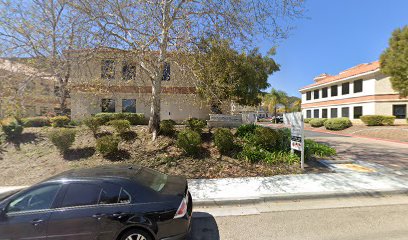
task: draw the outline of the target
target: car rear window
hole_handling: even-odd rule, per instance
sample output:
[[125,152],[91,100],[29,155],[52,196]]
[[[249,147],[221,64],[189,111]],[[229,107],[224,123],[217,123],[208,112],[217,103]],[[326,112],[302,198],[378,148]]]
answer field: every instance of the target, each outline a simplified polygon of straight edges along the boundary
[[142,168],[131,178],[136,181],[143,185],[148,187],[158,192],[162,190],[166,184],[168,176],[159,172],[146,168]]

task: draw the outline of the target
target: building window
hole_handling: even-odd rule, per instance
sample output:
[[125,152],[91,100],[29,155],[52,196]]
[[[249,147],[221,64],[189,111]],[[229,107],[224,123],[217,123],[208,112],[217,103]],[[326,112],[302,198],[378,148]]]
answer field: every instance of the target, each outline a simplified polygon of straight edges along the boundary
[[103,112],[115,112],[115,100],[113,99],[102,99],[101,106],[102,113]]
[[394,116],[398,119],[403,119],[407,118],[407,105],[405,104],[403,105],[393,105],[393,116]]
[[107,80],[111,80],[115,79],[115,61],[113,60],[107,59],[109,60],[102,60],[101,67],[101,78]]
[[315,109],[314,112],[314,118],[319,118],[319,109]]
[[332,86],[331,87],[331,95],[332,97],[337,96],[338,96],[338,86],[336,85]]
[[330,109],[331,113],[331,118],[337,118],[338,116],[338,109],[336,108],[332,108]]
[[346,82],[348,83],[343,83],[342,86],[342,95],[346,95],[349,94],[349,89],[350,83]]
[[319,90],[314,90],[314,99],[319,99]]
[[306,118],[312,118],[312,111],[311,110],[307,110],[306,113]]
[[136,99],[122,99],[122,112],[136,113]]
[[360,119],[360,118],[363,114],[363,107],[361,106],[358,106],[354,107],[354,114],[353,112],[354,119]]
[[327,118],[328,116],[328,109],[322,109],[322,118]]
[[135,79],[136,75],[136,66],[128,63],[125,61],[122,66],[122,79],[126,81],[133,80]]
[[354,81],[354,93],[358,93],[363,91],[363,80],[358,80]]
[[162,80],[165,81],[170,81],[170,72],[171,74],[170,64],[168,63],[164,63],[163,75]]
[[306,94],[306,100],[311,100],[312,93],[310,92],[312,91],[308,91]]
[[343,107],[341,110],[342,117],[349,117],[349,107]]
[[328,88],[326,87],[322,89],[322,98],[327,98],[328,96]]

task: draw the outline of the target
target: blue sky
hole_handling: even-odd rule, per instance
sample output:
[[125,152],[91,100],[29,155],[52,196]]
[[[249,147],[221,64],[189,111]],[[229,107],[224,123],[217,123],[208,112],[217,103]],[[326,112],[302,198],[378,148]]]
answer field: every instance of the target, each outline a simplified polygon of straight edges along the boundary
[[[381,53],[387,47],[389,39],[393,30],[408,24],[408,0],[307,0],[305,4],[307,10],[305,19],[295,20],[295,28],[290,34],[289,38],[284,40],[278,45],[275,59],[281,66],[281,70],[268,78],[271,87],[286,91],[289,95],[300,96],[298,89],[313,82],[313,78],[321,73],[336,74],[346,69],[359,64],[378,60]],[[273,45],[265,41],[261,46],[261,51],[265,52]]]

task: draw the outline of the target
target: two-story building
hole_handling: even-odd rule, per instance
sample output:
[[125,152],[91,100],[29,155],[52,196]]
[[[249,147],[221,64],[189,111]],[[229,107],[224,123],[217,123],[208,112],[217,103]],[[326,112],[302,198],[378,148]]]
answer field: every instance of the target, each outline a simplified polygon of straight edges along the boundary
[[[106,112],[120,112],[143,113],[147,118],[150,117],[151,98],[152,94],[151,82],[147,73],[140,65],[141,57],[119,49],[103,48],[93,52],[91,57],[86,53],[86,49],[70,51],[70,55],[74,59],[72,66],[71,99],[72,119],[82,119],[97,113]],[[182,121],[192,117],[204,119],[209,119],[210,108],[206,102],[197,95],[196,90],[196,80],[191,74],[180,66],[179,62],[170,59],[164,69],[162,81],[160,119],[172,119],[176,121]]]
[[358,123],[361,115],[391,115],[396,116],[396,123],[405,123],[407,117],[408,99],[400,97],[398,93],[393,89],[390,81],[390,77],[381,73],[380,69],[380,65],[377,60],[376,62],[361,64],[341,72],[337,75],[322,74],[314,78],[314,83],[300,89],[302,96],[302,112],[305,118],[330,118],[347,117],[354,122]]

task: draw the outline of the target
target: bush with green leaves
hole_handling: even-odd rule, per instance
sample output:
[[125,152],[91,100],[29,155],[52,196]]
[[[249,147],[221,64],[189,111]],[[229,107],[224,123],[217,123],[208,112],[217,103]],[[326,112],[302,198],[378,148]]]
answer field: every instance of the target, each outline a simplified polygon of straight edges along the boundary
[[110,120],[112,121],[108,122],[108,125],[112,126],[116,132],[120,135],[121,135],[129,131],[131,126],[129,121],[127,120]]
[[104,125],[113,120],[127,120],[132,125],[146,125],[147,123],[144,114],[136,113],[98,113],[94,115],[96,116],[94,117],[100,118],[103,125]]
[[21,122],[15,118],[10,117],[10,118],[3,119],[0,123],[1,125],[2,131],[3,131],[5,135],[7,140],[13,140],[21,136],[24,129],[24,128]]
[[234,149],[234,137],[230,130],[231,129],[223,128],[217,128],[214,134],[214,143],[216,147],[217,147],[221,154],[223,154],[227,153],[233,149]]
[[265,160],[266,156],[270,153],[267,150],[263,149],[258,146],[249,144],[244,144],[242,150],[238,155],[238,158],[248,161],[252,163],[256,163]]
[[390,125],[394,125],[394,122],[396,117],[394,116],[376,115],[365,115],[360,117],[360,120],[364,122],[366,125],[371,126],[377,126]]
[[64,127],[68,126],[71,120],[70,119],[68,116],[55,116],[50,119],[51,123],[52,126],[55,127]]
[[191,155],[195,155],[199,152],[201,144],[201,138],[200,134],[196,131],[190,130],[189,128],[178,133],[176,145],[186,153],[186,154]]
[[99,132],[100,128],[102,125],[102,119],[97,117],[90,117],[88,118],[83,120],[83,124],[87,127],[88,127],[91,132],[92,132],[95,137],[98,132]]
[[120,142],[120,138],[116,136],[112,135],[107,135],[96,139],[96,150],[102,154],[104,156],[110,155],[115,153],[118,152],[118,147]]
[[253,135],[250,135],[246,141],[250,144],[254,145],[269,151],[278,150],[277,147],[277,143],[279,140],[279,134],[277,130],[265,127],[258,127]]
[[324,118],[315,118],[311,120],[310,119],[309,123],[312,127],[316,127],[315,128],[324,126],[324,122],[328,119]]
[[67,128],[63,128],[61,129],[55,129],[50,131],[48,135],[48,136],[50,140],[57,148],[60,152],[61,153],[65,153],[73,144],[75,140],[76,134],[76,130]]
[[252,135],[255,133],[255,129],[258,127],[254,124],[244,124],[239,126],[236,132],[236,136],[243,138],[247,136]]
[[336,130],[334,131],[342,130],[348,128],[352,126],[352,122],[348,119],[350,118],[331,118],[333,119],[329,119],[326,121],[324,123],[325,128],[329,130]]
[[305,152],[305,158],[308,159],[312,159],[310,158],[314,156],[317,157],[328,157],[336,155],[336,150],[333,148],[327,145],[315,142],[315,141],[308,139],[307,138],[304,142],[305,146],[304,148]]
[[291,147],[291,130],[288,128],[284,128],[276,130],[278,134],[278,139],[276,142],[276,149],[282,151],[289,151]]
[[193,131],[195,131],[201,134],[201,133],[203,130],[207,125],[206,121],[201,119],[193,118],[191,118],[187,120],[186,119],[185,123],[188,128]]
[[311,123],[309,122],[315,118],[305,118],[304,121],[304,123]]
[[168,136],[173,136],[175,134],[175,130],[174,125],[175,127],[176,123],[174,120],[168,119],[170,120],[162,120],[160,123],[160,134]]
[[38,127],[51,126],[51,122],[49,118],[41,116],[42,117],[32,117],[22,118],[21,121],[25,128],[26,127]]
[[297,155],[288,151],[276,151],[274,152],[268,152],[265,157],[264,162],[265,162],[269,164],[280,164],[282,163],[291,165],[300,162],[300,157]]

